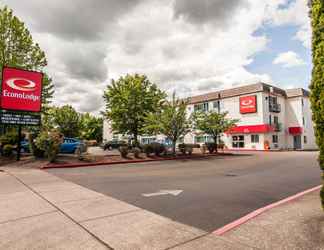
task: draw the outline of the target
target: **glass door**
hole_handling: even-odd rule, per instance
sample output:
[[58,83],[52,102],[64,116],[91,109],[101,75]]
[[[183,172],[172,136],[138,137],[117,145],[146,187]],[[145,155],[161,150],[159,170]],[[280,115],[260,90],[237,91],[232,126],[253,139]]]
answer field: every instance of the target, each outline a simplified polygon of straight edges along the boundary
[[232,136],[232,147],[235,148],[244,148],[245,144],[244,143],[244,135],[234,135],[236,136]]

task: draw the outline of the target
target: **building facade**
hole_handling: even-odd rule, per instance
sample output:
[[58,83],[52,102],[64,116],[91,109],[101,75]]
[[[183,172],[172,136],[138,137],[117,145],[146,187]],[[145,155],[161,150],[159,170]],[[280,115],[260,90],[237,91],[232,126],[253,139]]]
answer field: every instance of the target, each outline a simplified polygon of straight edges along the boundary
[[[192,112],[199,111],[206,111],[228,112],[228,117],[239,120],[236,126],[222,135],[221,139],[224,143],[226,148],[240,150],[253,150],[286,149],[308,150],[317,149],[315,139],[309,97],[309,92],[303,89],[293,89],[285,90],[263,83],[259,83],[241,87],[190,97],[190,103],[187,108],[189,117]],[[185,136],[182,141],[186,143],[197,143],[201,144],[212,141],[212,138],[208,135],[201,134],[194,131]],[[111,129],[108,121],[104,121],[104,139],[108,140],[119,139],[126,139],[119,135],[115,135],[111,133]],[[154,141],[159,141],[164,142],[165,138],[161,135],[154,136],[145,136],[141,137],[142,143],[148,143]]]

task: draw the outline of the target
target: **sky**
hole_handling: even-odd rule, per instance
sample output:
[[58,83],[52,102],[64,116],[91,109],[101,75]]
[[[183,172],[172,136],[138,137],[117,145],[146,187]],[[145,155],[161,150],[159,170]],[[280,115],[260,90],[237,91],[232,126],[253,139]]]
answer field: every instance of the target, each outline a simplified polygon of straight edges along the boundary
[[53,1],[35,0],[0,0],[0,6],[6,5],[12,9],[15,15],[25,22],[34,39],[46,53],[48,61],[46,70],[53,79],[55,90],[54,105],[70,104],[81,112],[91,112],[95,114],[104,109],[103,92],[112,79],[117,79],[121,76],[134,73],[145,74],[155,83],[169,94],[175,91],[179,97],[186,97],[218,90],[250,84],[262,81],[283,88],[303,87],[308,88],[312,66],[310,44],[311,37],[310,22],[308,15],[307,0],[146,0],[57,0]]

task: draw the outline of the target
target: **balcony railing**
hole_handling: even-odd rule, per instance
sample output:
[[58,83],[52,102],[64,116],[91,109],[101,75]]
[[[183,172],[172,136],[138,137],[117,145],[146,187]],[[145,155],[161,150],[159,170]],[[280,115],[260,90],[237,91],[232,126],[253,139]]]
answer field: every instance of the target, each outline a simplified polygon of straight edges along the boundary
[[280,113],[281,111],[281,105],[277,103],[269,103],[269,111],[271,112]]

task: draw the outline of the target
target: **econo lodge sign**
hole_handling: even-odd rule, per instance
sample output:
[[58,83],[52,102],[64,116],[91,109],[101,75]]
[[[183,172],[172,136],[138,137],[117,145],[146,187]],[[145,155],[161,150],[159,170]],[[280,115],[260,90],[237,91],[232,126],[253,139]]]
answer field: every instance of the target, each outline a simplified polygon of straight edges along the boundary
[[29,71],[6,67],[3,68],[1,91],[1,96],[0,105],[2,109],[7,110],[25,111],[34,112],[41,112],[41,102],[42,84],[43,74],[38,72]]
[[257,111],[257,99],[256,95],[252,95],[254,96],[250,96],[240,97],[240,112],[241,114],[252,113],[256,113]]

